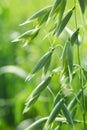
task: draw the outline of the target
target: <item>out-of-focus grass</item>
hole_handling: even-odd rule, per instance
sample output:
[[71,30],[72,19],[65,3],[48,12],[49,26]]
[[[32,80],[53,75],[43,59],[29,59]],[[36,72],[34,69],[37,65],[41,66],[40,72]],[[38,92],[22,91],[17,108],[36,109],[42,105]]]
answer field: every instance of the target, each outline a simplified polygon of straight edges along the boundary
[[[22,43],[12,43],[11,41],[16,38],[19,33],[21,33],[27,29],[28,29],[29,25],[28,27],[20,27],[19,24],[23,22],[28,18],[36,11],[42,8],[46,5],[51,4],[52,0],[51,1],[47,0],[41,1],[43,0],[38,1],[32,0],[33,1],[25,0],[0,0],[0,67],[11,65],[18,66],[18,67],[23,69],[26,73],[29,73],[32,68],[32,64],[38,55],[40,58],[38,51],[41,48],[35,47],[37,48],[36,50],[32,47],[28,46],[23,48],[23,47]],[[24,105],[26,97],[27,97],[33,88],[37,85],[36,81],[34,81],[30,83],[25,82],[25,79],[22,79],[16,75],[11,73],[3,73],[5,74],[0,74],[0,129],[3,130],[12,130],[16,129],[17,125],[19,125],[18,129],[18,130],[21,129],[22,130],[23,128],[20,124],[22,121],[28,118],[34,119],[38,114],[39,116],[39,112],[34,106],[33,109],[28,114],[24,115],[23,116],[22,112],[24,108]],[[46,110],[44,108],[42,114],[43,116],[46,112]],[[42,103],[41,107],[41,111],[43,107],[45,108]],[[25,127],[30,124],[29,123],[29,122],[28,122]],[[38,53],[30,53],[36,51]],[[40,42],[40,38],[39,40],[37,39],[38,42]],[[38,109],[38,104],[37,107]]]
[[[20,29],[19,24],[28,18],[35,10],[39,9],[39,3],[36,3],[34,7],[33,2],[26,0],[1,0],[0,3],[0,67],[8,65],[15,65],[21,67],[27,71],[29,70],[28,65],[31,63],[27,60],[29,53],[27,49],[22,47],[22,45],[13,44],[11,41],[13,37],[14,39],[16,35],[21,28]],[[25,99],[27,94],[28,94],[26,87],[33,86],[34,82],[32,85],[28,85],[24,80],[26,79],[21,79],[21,78],[13,74],[2,74],[4,75],[0,75],[0,129],[3,130],[10,130],[15,129],[16,126],[24,119],[26,119],[26,116],[23,116],[22,113],[23,108]],[[35,116],[37,112],[34,113],[29,114],[34,117]],[[42,5],[43,7],[43,2]],[[20,45],[20,49],[19,47]],[[31,90],[31,87],[30,88]]]

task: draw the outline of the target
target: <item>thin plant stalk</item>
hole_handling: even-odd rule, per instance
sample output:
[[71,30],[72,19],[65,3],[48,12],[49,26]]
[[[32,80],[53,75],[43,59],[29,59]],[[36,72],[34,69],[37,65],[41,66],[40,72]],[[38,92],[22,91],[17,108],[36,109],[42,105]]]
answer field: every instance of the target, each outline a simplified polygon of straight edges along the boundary
[[[79,75],[81,76],[79,78],[82,91],[82,110],[83,118],[84,126],[84,130],[86,130],[86,123],[85,110],[85,103],[84,92],[83,81],[82,70],[80,69]],[[78,44],[77,46],[77,50],[78,62],[79,66],[81,66],[80,57],[80,50]],[[76,30],[77,28],[77,22],[76,9],[76,0],[74,0],[75,12],[75,18]],[[77,37],[77,42],[79,42],[78,39]]]

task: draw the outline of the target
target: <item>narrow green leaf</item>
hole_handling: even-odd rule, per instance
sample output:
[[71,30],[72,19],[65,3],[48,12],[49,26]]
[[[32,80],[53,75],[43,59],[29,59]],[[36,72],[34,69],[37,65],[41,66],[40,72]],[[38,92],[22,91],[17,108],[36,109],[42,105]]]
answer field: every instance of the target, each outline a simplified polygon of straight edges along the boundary
[[34,28],[36,29],[29,30],[22,34],[14,40],[11,42],[16,42],[24,40],[27,41],[25,40],[29,40],[29,41],[33,39],[37,36],[38,33],[40,28]]
[[34,29],[27,31],[21,35],[20,34],[19,39],[22,38],[26,38],[30,37],[35,34],[38,30],[38,28]]
[[74,120],[75,118],[75,116],[77,111],[77,107],[74,107],[71,112],[71,115]]
[[68,39],[68,43],[67,41],[63,50],[62,57],[62,63],[65,70],[68,69],[68,66],[71,73],[73,70],[73,49],[70,41]]
[[75,106],[78,102],[79,98],[80,98],[82,93],[82,89],[80,89],[78,93],[76,95],[71,101],[68,106],[68,110],[73,109],[74,106],[75,108]]
[[36,29],[29,30],[24,33],[21,35],[20,35],[18,39],[24,38],[28,38],[34,36],[39,30],[39,28],[34,28]]
[[47,77],[34,89],[34,90],[31,95],[34,96],[41,93],[48,85],[51,80],[52,75],[51,75]]
[[63,99],[60,99],[60,100],[54,107],[52,111],[49,116],[48,120],[47,121],[47,127],[54,121],[61,109],[63,103]]
[[78,0],[79,2],[80,7],[83,14],[85,13],[86,1],[87,0]]
[[49,67],[51,62],[52,55],[50,55],[44,67],[44,72],[47,73]]
[[43,68],[46,64],[48,60],[51,56],[53,52],[54,49],[53,49],[49,51],[43,56],[41,58],[36,65],[33,70],[32,73],[33,74],[37,72],[41,69],[42,69],[42,66]]
[[73,126],[73,122],[72,117],[69,111],[68,110],[66,105],[64,104],[62,104],[62,106],[63,112],[68,122],[71,126]]
[[80,45],[82,40],[79,32],[79,27],[74,33],[73,30],[72,31],[69,27],[65,27],[67,33],[69,34],[72,45],[76,44],[79,45]]
[[54,106],[58,103],[61,98],[61,92],[59,91],[56,96],[54,100],[53,106]]
[[25,105],[26,105],[26,106],[23,113],[27,112],[34,103],[36,102],[40,95],[43,90],[47,87],[51,80],[52,75],[50,75],[44,79],[33,91],[29,97],[28,96],[27,101]]
[[40,94],[36,95],[30,98],[26,104],[24,105],[26,105],[23,111],[23,113],[24,113],[28,112],[31,107],[37,100],[40,95],[38,95]]
[[64,68],[68,63],[67,62],[68,59],[67,58],[68,47],[68,44],[67,41],[63,49],[62,56],[62,64]]
[[[28,75],[26,79],[27,80],[29,81],[31,78],[32,80],[32,78],[36,72],[37,72],[43,68],[44,66],[45,68],[44,72],[45,70],[45,74],[48,69],[50,64],[50,61],[49,60],[51,60],[51,57],[54,49],[51,49],[51,50],[44,54],[40,59],[33,69],[31,73],[31,74]],[[49,61],[48,66],[47,64],[48,60]],[[46,69],[46,67],[47,67],[47,68]]]
[[82,68],[82,69],[84,76],[84,77],[87,82],[87,68],[86,67]]
[[43,15],[44,16],[51,10],[52,6],[47,6],[49,7],[46,7],[38,11],[25,21],[24,23],[20,24],[21,26],[29,23],[36,19],[38,19],[39,20],[40,18],[40,22],[42,17],[43,19]]
[[59,6],[61,2],[61,0],[55,0],[54,4],[50,12],[49,17],[50,17],[55,13]]
[[39,25],[41,25],[48,20],[48,18],[50,11],[49,11],[43,16],[44,17],[40,20]]
[[42,130],[43,126],[47,120],[49,118],[45,117],[43,118],[42,118],[38,120],[32,124],[28,127],[23,130]]
[[63,12],[64,13],[67,1],[68,0],[62,0],[61,7],[59,14],[59,22],[60,24],[63,16]]
[[70,39],[71,40],[71,44],[74,45],[74,43],[78,43],[76,44],[79,45],[78,40],[79,28],[72,34],[72,35]]
[[61,22],[59,26],[57,28],[55,32],[55,35],[58,37],[64,29],[69,21],[72,15],[74,8],[73,9],[68,12],[68,13]]
[[69,42],[68,45],[68,55],[67,53],[68,57],[68,63],[70,72],[72,73],[73,69],[73,48],[71,44],[71,42]]

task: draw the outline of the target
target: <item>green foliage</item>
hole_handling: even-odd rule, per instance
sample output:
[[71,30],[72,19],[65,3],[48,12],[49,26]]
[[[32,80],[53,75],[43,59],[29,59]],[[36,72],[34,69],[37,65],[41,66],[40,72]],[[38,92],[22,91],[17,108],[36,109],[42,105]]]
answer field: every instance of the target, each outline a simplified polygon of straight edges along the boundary
[[66,118],[68,123],[73,127],[73,120],[71,115],[67,108],[68,107],[64,104],[62,104],[63,106],[62,105],[63,111],[63,112]]
[[85,1],[78,0],[81,8],[82,13],[84,14],[85,12],[85,8],[86,0],[83,0]]
[[48,7],[42,9],[38,11],[34,14],[28,19],[23,23],[20,25],[24,25],[27,24],[31,22],[34,22],[36,19],[38,24],[41,23],[41,24],[47,20],[47,17],[50,11],[51,7],[52,6],[48,6]]
[[47,125],[46,123],[47,127],[46,125],[47,128],[51,123],[52,125],[52,121],[53,122],[60,111],[62,107],[63,101],[63,99],[61,99],[54,107],[52,111],[49,116],[48,120],[47,121]]
[[[83,62],[84,53],[83,53],[86,47],[86,24],[87,24],[85,19],[86,15],[86,1],[76,0],[71,1],[67,0],[56,0],[52,1],[42,1],[42,5],[37,1],[29,2],[28,9],[30,11],[25,11],[25,15],[18,19],[16,25],[13,19],[8,19],[12,27],[8,27],[5,17],[6,15],[11,16],[7,13],[7,9],[9,13],[10,8],[15,9],[12,7],[2,5],[6,5],[5,1],[1,3],[1,9],[3,10],[0,16],[4,21],[0,20],[2,28],[1,29],[1,46],[3,50],[3,56],[5,63],[1,62],[0,71],[1,81],[1,90],[3,91],[0,96],[0,110],[2,118],[0,124],[0,129],[5,130],[3,129],[29,130],[61,130],[65,129],[78,130],[87,129],[87,112],[86,107],[87,100],[86,96],[87,86],[87,67]],[[19,30],[15,36],[12,35],[12,39],[7,37],[6,41],[4,43],[8,43],[12,40],[11,46],[12,48],[8,49],[6,53],[3,48],[3,41],[4,32],[2,31],[7,25],[7,32],[14,32],[15,34],[13,27],[15,24],[15,30]],[[21,22],[28,16],[28,12],[30,13],[31,17],[26,20],[25,22]],[[22,23],[20,27],[16,28],[18,23]],[[22,1],[22,6],[27,2]],[[29,8],[32,4],[33,9],[32,10]],[[9,60],[9,56],[13,61],[13,62]],[[12,119],[9,119],[9,115],[11,115]],[[27,99],[25,105],[24,104],[26,97]],[[10,48],[4,45],[4,48]],[[7,110],[10,110],[9,114],[8,115]],[[23,44],[23,48],[19,47]],[[34,6],[36,9],[36,11],[34,11]],[[21,114],[23,110],[23,115]],[[38,7],[41,5],[41,8]],[[10,83],[7,81],[10,80]],[[22,11],[20,14],[22,15]],[[32,15],[32,11],[34,14]],[[9,120],[7,121],[7,117]],[[26,74],[29,73],[29,75]],[[26,80],[26,82],[23,81]]]
[[[46,63],[50,60],[49,59],[51,60],[51,57],[54,49],[52,49],[52,50],[47,52],[38,62],[34,68],[32,72],[32,74],[36,73],[38,71],[43,67],[45,66],[45,70],[46,72],[47,70],[46,69],[48,69],[50,62],[48,64]],[[47,67],[47,65],[48,65],[48,66]]]
[[43,90],[47,87],[51,79],[51,75],[49,76],[45,79],[36,87],[27,100],[25,110],[24,108],[24,113],[28,111],[32,105],[34,103],[35,103],[38,98]]
[[55,35],[58,37],[60,34],[64,29],[70,19],[72,15],[74,7],[73,9],[68,12],[68,13],[61,22],[57,29],[56,28]]
[[47,120],[47,118],[43,118],[37,121],[27,128],[24,130],[36,130],[37,129],[42,130],[43,128],[43,126]]
[[[33,15],[26,21],[21,25],[25,25],[27,23],[29,24],[33,22],[37,19],[38,19],[38,24],[36,25],[40,26],[39,30],[43,30],[43,27],[41,27],[41,21],[43,24],[43,20],[41,18],[45,16],[46,15],[44,22],[48,25],[55,23],[56,23],[55,26],[49,30],[55,33],[53,33],[47,34],[46,37],[50,36],[50,38],[52,34],[53,38],[53,42],[50,46],[50,48],[55,48],[55,51],[59,45],[59,44],[56,43],[59,39],[62,34],[60,33],[64,33],[64,29],[68,26],[67,25],[73,16],[75,20],[76,27],[76,31],[71,34],[68,38],[66,42],[64,39],[65,44],[64,42],[63,50],[61,54],[61,58],[59,58],[61,62],[60,65],[61,70],[60,72],[61,78],[60,77],[61,84],[61,88],[60,86],[59,91],[54,98],[55,99],[53,104],[54,104],[46,123],[43,128],[45,130],[52,129],[59,129],[60,127],[61,126],[57,126],[56,128],[55,121],[59,114],[61,119],[61,116],[66,118],[66,122],[72,126],[72,130],[74,129],[74,121],[73,117],[75,116],[76,111],[74,112],[75,109],[73,109],[74,105],[76,108],[77,104],[77,101],[78,103],[82,94],[82,105],[83,111],[85,110],[83,101],[84,103],[83,82],[82,67],[80,63],[79,54],[80,56],[79,49],[80,42],[79,39],[80,35],[79,31],[80,27],[77,28],[77,23],[78,21],[76,11],[77,9],[75,1],[74,0],[73,8],[69,10],[67,14],[65,16],[66,10],[66,6],[67,8],[68,1],[64,0],[65,1],[59,0],[55,0],[53,6],[50,6],[42,9],[37,12]],[[51,50],[47,52],[43,55],[35,66],[32,72],[31,73],[30,78],[29,76],[27,77],[31,80],[33,74],[35,74],[44,67],[45,70],[42,72],[46,78],[46,75],[48,75],[48,71],[50,73],[53,73],[53,78],[56,73],[51,69],[50,71],[49,69],[52,58],[51,57],[54,49],[51,49]],[[80,91],[78,90],[79,91],[74,98],[71,96],[73,92],[70,91],[73,90],[73,86],[74,74],[74,72],[76,77],[77,73],[75,72],[74,65],[75,60],[73,58],[73,52],[74,46],[72,46],[76,43],[78,50],[77,49],[78,62],[78,66],[80,66],[79,73],[78,71],[80,78],[79,77],[80,85]],[[48,77],[45,81],[41,82],[34,90],[29,97],[26,104],[25,111],[26,113],[28,109],[29,110],[28,106],[29,107],[35,103],[43,91],[48,85]],[[79,4],[80,5],[82,13],[86,12],[85,11],[85,9],[84,2],[79,1],[78,5]],[[85,117],[83,114],[84,129],[86,129],[86,126]],[[70,99],[70,103],[68,103],[68,101],[66,97],[71,97]],[[50,90],[53,96],[53,92],[50,87]],[[68,104],[68,108],[66,104],[66,102]],[[47,11],[49,9],[49,14]],[[59,67],[57,64],[56,67]],[[62,124],[63,124],[62,120],[61,120]],[[53,26],[52,24],[51,28]],[[56,35],[56,40],[55,38]]]

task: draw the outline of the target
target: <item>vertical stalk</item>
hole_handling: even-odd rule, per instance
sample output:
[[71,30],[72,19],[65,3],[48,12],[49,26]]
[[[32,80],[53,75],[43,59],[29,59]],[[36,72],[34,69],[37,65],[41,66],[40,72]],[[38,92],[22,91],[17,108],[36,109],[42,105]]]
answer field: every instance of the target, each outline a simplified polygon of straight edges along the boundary
[[[82,113],[84,125],[84,130],[86,130],[86,123],[85,110],[85,102],[84,93],[83,82],[83,78],[82,71],[80,67],[80,71],[79,73],[80,77],[79,78],[82,91]],[[81,67],[80,56],[80,50],[78,44],[77,46],[77,50],[78,62],[79,66]],[[77,28],[77,19],[76,14],[77,16],[76,11],[76,0],[74,0],[75,12],[75,18],[76,30]],[[77,42],[79,42],[78,39],[77,37]]]

